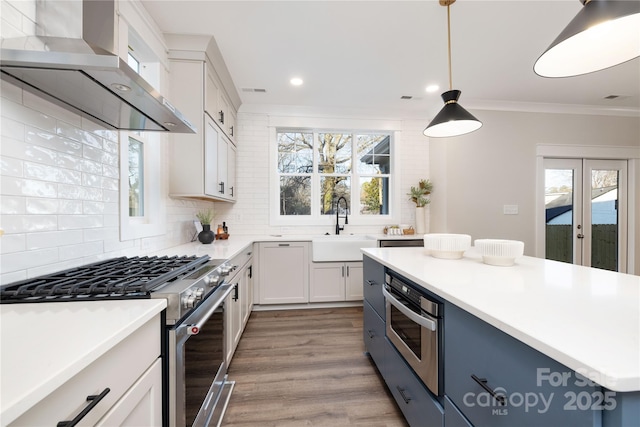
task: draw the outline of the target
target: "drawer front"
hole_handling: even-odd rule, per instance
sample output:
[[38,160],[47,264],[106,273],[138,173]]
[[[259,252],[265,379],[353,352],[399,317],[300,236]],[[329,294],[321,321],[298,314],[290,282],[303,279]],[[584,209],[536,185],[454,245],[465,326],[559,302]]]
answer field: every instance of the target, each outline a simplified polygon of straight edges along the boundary
[[387,339],[385,347],[385,356],[388,367],[388,374],[384,377],[388,387],[395,399],[409,425],[413,427],[444,427],[444,410],[438,401],[428,392],[426,388],[418,379],[413,372],[388,340]]
[[154,362],[160,356],[161,344],[160,316],[157,315],[41,401],[16,420],[10,426],[35,426],[54,425],[58,422],[71,420],[89,405],[87,396],[101,394],[106,388],[111,389],[77,425],[82,426],[94,426],[125,393],[130,387]]
[[384,283],[384,275],[385,271],[383,265],[378,263],[365,255],[363,258],[364,273],[363,290],[364,297],[371,305],[378,314],[384,321],[385,317],[385,309],[384,298],[382,294],[382,286]]
[[[587,427],[600,425],[601,415],[600,410],[580,409],[586,399],[596,404],[601,389],[593,384],[589,385],[582,377],[577,377],[573,371],[499,330],[451,304],[446,304],[445,309],[445,393],[475,427],[538,427],[543,425]],[[505,397],[504,404],[492,397],[491,392],[501,393]],[[482,387],[483,380],[488,390]]]
[[370,355],[383,377],[386,375],[385,350],[385,324],[368,302],[363,302],[363,314],[364,318],[363,329],[364,342],[366,351],[368,351]]

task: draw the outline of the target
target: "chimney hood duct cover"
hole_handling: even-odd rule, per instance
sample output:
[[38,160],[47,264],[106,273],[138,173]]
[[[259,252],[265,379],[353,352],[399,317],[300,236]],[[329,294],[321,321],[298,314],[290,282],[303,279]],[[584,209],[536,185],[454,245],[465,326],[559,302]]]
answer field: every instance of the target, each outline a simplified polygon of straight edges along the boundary
[[[3,39],[0,51],[0,69],[3,78],[36,93],[44,93],[66,108],[114,129],[144,131],[167,131],[175,133],[195,133],[196,129],[174,106],[117,55],[117,18],[114,0],[103,1],[89,0],[77,2],[49,0],[37,3],[36,17],[37,25],[42,35],[17,38]],[[71,24],[61,16],[82,16],[82,32],[74,38],[73,29],[59,28]],[[60,32],[68,32],[59,37]]]

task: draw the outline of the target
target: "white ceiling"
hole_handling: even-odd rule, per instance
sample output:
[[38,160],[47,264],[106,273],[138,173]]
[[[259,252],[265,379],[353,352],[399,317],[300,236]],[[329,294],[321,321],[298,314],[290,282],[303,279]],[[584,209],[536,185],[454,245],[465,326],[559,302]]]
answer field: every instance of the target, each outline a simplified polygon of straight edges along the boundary
[[[446,9],[435,0],[409,1],[241,1],[211,1],[143,0],[144,5],[164,33],[209,34],[214,36],[243,103],[254,107],[260,104],[330,108],[342,111],[381,113],[390,116],[421,117],[434,115],[443,106],[439,95],[448,89]],[[468,109],[509,109],[529,111],[576,111],[640,115],[640,59],[602,71],[579,77],[552,79],[539,77],[533,71],[533,63],[582,7],[578,0],[460,0],[451,6],[453,86],[463,92],[459,103]],[[294,87],[288,82],[293,75],[304,79],[304,86]],[[434,93],[425,93],[426,85],[438,83],[441,89]],[[266,93],[249,93],[246,88],[266,89]],[[410,100],[400,100],[402,95],[414,97]],[[610,95],[621,96],[613,100],[604,99]]]

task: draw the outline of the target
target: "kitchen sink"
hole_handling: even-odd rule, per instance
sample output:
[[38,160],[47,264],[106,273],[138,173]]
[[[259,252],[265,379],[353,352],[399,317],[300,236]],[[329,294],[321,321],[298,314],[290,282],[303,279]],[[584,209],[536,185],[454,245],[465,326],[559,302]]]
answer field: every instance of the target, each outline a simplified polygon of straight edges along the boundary
[[377,240],[363,235],[323,235],[312,238],[312,261],[317,262],[358,261],[362,260],[361,248],[377,246]]

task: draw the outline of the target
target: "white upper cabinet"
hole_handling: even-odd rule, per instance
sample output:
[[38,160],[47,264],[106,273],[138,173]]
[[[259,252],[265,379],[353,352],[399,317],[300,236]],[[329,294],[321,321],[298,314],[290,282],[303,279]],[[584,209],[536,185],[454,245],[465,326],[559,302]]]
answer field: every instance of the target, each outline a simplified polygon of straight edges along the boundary
[[[170,196],[180,198],[193,198],[216,201],[235,201],[237,192],[235,186],[236,157],[235,142],[235,126],[236,110],[226,94],[222,83],[206,52],[206,45],[195,36],[193,40],[182,37],[174,38],[170,37],[170,41],[177,45],[177,49],[171,49],[169,55],[171,96],[174,103],[197,128],[197,134],[172,134],[170,151]],[[198,51],[198,40],[203,51]],[[195,45],[189,49],[190,40]]]

